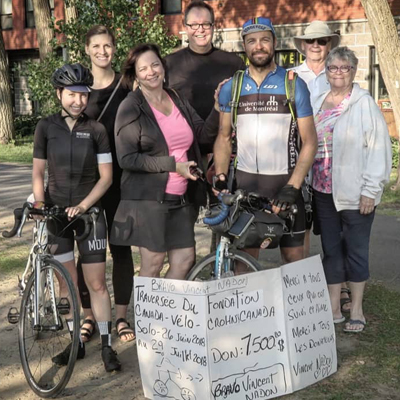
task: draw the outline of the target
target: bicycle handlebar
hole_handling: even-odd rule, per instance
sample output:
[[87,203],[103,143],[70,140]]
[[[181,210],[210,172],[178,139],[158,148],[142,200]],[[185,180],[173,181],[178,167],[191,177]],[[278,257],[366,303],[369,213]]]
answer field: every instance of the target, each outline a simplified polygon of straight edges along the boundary
[[20,226],[23,215],[23,208],[18,208],[14,210],[14,225],[11,231],[4,231],[2,232],[2,236],[6,238],[10,238],[16,235]]
[[[2,237],[9,238],[16,236],[21,237],[23,228],[28,218],[34,215],[40,215],[49,218],[60,216],[65,216],[65,207],[52,206],[46,205],[41,209],[34,208],[33,204],[29,202],[25,202],[22,208],[18,208],[14,210],[14,227],[9,231],[2,231]],[[98,207],[91,207],[86,213],[77,216],[73,219],[82,219],[85,225],[84,232],[78,236],[75,235],[75,240],[80,241],[86,238],[90,233],[92,223],[94,227],[94,237],[96,240],[96,224],[100,210]]]
[[[226,197],[221,195],[221,194],[222,193],[218,194],[218,198],[220,201],[222,205],[222,209],[220,213],[214,217],[205,217],[203,220],[204,223],[211,226],[217,225],[224,221],[228,216],[229,215],[230,205],[224,203],[223,198]],[[225,195],[228,196],[230,195]]]
[[[227,194],[219,193],[218,198],[221,203],[222,208],[220,212],[216,216],[212,217],[205,217],[203,220],[204,223],[210,226],[214,226],[219,224],[223,222],[229,215],[230,207],[237,203],[243,204],[247,202],[249,206],[249,208],[257,210],[266,210],[272,213],[272,200],[266,197],[263,197],[253,192],[246,194],[243,190],[239,189],[233,194]],[[293,204],[288,211],[286,216],[283,211],[277,215],[284,219],[291,217],[296,214],[298,210],[296,204]]]

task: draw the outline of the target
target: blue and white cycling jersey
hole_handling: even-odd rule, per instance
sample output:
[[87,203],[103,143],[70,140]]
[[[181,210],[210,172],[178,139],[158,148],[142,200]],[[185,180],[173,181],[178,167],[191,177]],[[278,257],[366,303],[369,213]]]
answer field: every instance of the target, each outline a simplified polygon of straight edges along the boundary
[[[292,119],[285,92],[285,80],[286,70],[278,65],[275,70],[270,72],[259,87],[249,74],[248,68],[245,73],[241,90],[237,115],[237,169],[248,173],[277,176],[290,175],[294,168],[297,160],[298,152],[297,127]],[[305,82],[298,77],[296,81],[295,94],[295,103],[297,118],[312,116],[313,112],[310,102],[310,94]],[[219,96],[220,110],[227,113],[232,112],[230,108],[232,79],[221,87]]]

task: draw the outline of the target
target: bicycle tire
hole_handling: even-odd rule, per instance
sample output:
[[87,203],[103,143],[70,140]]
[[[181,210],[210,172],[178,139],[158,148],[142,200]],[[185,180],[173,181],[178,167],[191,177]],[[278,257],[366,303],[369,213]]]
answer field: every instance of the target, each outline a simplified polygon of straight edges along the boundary
[[[33,302],[35,277],[33,273],[28,280],[21,303],[18,338],[20,355],[23,371],[30,388],[39,396],[45,398],[54,397],[64,389],[72,374],[77,356],[79,341],[79,309],[76,291],[71,276],[62,264],[52,258],[44,259],[41,269],[41,279],[43,273],[48,277],[53,276],[54,284],[49,284],[50,280],[43,284],[42,292],[40,296],[39,312],[41,316],[39,329],[33,329]],[[72,337],[69,332],[64,316],[59,313],[58,308],[61,299],[66,297],[69,301],[69,308],[74,327]],[[64,349],[71,344],[71,350],[67,365],[60,368],[53,363],[52,358]],[[60,278],[64,281],[68,295],[61,295]],[[53,289],[54,296],[50,294]],[[57,319],[61,322],[56,324]]]
[[[193,281],[206,281],[215,279],[214,274],[214,269],[216,258],[216,252],[213,252],[206,256],[193,266],[187,275],[186,280]],[[260,271],[261,267],[255,258],[248,254],[242,251],[238,250],[229,250],[229,256],[231,263],[233,260],[233,269],[237,261],[248,268],[248,272],[240,272],[243,273],[247,273]]]

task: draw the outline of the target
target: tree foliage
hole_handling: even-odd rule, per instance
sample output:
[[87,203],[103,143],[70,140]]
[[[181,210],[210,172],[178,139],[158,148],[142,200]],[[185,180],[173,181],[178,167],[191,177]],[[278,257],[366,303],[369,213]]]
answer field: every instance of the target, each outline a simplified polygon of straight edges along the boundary
[[[53,21],[52,29],[61,40],[54,39],[52,43],[53,51],[41,62],[28,62],[25,66],[25,73],[28,78],[28,84],[30,91],[30,99],[38,101],[42,106],[40,112],[43,116],[55,112],[59,107],[55,99],[54,90],[50,83],[50,78],[55,69],[65,63],[61,57],[60,47],[66,49],[69,58],[68,62],[79,62],[89,67],[91,62],[85,52],[85,35],[92,26],[98,24],[105,25],[113,31],[116,37],[116,52],[113,66],[116,71],[120,70],[129,50],[137,44],[149,42],[158,44],[163,55],[169,53],[178,43],[178,37],[169,35],[165,24],[164,17],[154,12],[156,0],[143,0],[140,5],[139,0],[89,0],[85,1],[75,0],[66,0],[66,6],[75,8],[78,18],[69,20]],[[48,105],[47,99],[54,99]]]

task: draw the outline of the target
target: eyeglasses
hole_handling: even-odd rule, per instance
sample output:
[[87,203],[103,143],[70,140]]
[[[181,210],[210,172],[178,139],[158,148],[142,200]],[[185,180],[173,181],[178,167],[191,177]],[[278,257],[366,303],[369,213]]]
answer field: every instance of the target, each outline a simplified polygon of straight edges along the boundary
[[209,30],[215,24],[208,22],[200,24],[197,23],[191,24],[186,23],[186,26],[189,26],[192,30],[196,30],[200,28],[201,27],[205,30]]
[[322,46],[326,46],[330,41],[330,39],[326,38],[319,38],[317,39],[305,39],[305,42],[308,44],[314,44],[315,41],[317,41],[318,45]]
[[351,72],[349,71],[355,68],[352,66],[347,65],[343,65],[339,67],[335,65],[329,65],[328,67],[327,65],[327,70],[332,73],[336,73],[340,70],[341,73],[346,73]]

